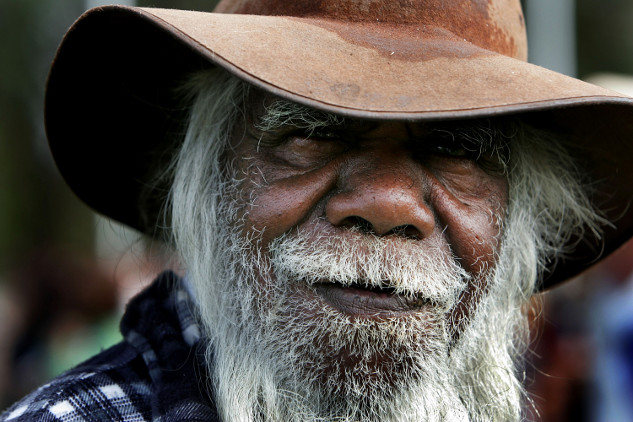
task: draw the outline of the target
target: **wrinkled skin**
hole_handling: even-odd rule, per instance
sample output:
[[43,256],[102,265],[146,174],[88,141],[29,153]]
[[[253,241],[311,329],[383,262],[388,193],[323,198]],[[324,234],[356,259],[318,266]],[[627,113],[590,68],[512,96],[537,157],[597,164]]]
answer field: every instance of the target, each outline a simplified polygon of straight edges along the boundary
[[[236,174],[244,177],[241,192],[248,192],[248,197],[240,199],[250,204],[244,215],[244,235],[263,231],[258,244],[265,251],[268,244],[277,237],[298,228],[310,232],[342,238],[351,234],[352,228],[381,237],[402,237],[413,240],[424,248],[442,249],[457,259],[474,280],[461,297],[460,303],[448,317],[457,325],[467,317],[483,290],[484,273],[494,267],[508,196],[507,177],[503,174],[484,169],[476,157],[459,147],[446,144],[431,127],[409,122],[351,122],[343,131],[337,128],[320,130],[308,136],[291,128],[281,128],[273,133],[262,133],[255,126],[267,103],[274,101],[272,96],[258,93],[251,96],[244,127],[237,127],[227,158],[236,168]],[[340,311],[356,318],[403,317],[416,312],[415,305],[397,307],[387,293],[347,288],[335,288],[324,291],[304,289],[298,293],[306,301],[320,300]],[[372,297],[370,301],[358,301],[358,297]]]

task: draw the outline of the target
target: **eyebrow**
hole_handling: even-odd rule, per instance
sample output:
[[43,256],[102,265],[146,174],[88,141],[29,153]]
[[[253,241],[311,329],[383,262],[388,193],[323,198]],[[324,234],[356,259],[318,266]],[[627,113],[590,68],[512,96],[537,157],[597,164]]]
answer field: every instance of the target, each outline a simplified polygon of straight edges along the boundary
[[255,128],[263,132],[272,131],[287,127],[292,127],[302,129],[311,132],[318,128],[337,126],[342,126],[346,123],[346,119],[342,116],[336,114],[318,110],[310,107],[282,99],[276,99],[270,104],[265,106],[264,113],[256,119]]
[[[260,132],[260,136],[266,133],[284,132],[284,129],[300,129],[310,134],[317,129],[338,127],[344,130],[348,129],[352,131],[371,122],[378,123],[374,121],[364,121],[346,118],[337,114],[320,110],[280,98],[275,98],[271,103],[264,106],[264,112],[255,118],[254,128]],[[485,118],[479,119],[438,122],[410,122],[409,130],[412,138],[417,138],[411,126],[419,126],[425,137],[440,133],[450,134],[455,140],[469,141],[478,146],[480,153],[486,152],[502,155],[507,154],[508,141],[515,136],[516,124],[512,119],[495,119]]]

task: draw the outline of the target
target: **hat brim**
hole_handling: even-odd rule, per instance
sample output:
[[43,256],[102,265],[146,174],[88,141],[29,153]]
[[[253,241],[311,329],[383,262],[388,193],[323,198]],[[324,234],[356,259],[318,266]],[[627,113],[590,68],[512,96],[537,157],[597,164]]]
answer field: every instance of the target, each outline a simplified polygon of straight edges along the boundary
[[139,198],[158,145],[168,142],[173,133],[182,130],[178,125],[183,112],[173,90],[193,71],[217,65],[261,89],[304,105],[357,118],[422,120],[459,119],[520,113],[540,124],[556,127],[586,152],[587,167],[601,184],[595,199],[614,223],[602,240],[593,239],[580,243],[572,257],[556,266],[546,281],[547,286],[575,275],[625,242],[633,233],[633,213],[629,206],[633,193],[630,137],[633,132],[633,99],[533,65],[480,48],[443,32],[409,26],[401,28],[365,23],[341,23],[317,19],[209,13],[174,10],[108,6],[89,10],[70,29],[59,48],[48,78],[45,114],[47,133],[52,153],[65,180],[80,198],[97,211],[146,233],[151,230],[139,209]]

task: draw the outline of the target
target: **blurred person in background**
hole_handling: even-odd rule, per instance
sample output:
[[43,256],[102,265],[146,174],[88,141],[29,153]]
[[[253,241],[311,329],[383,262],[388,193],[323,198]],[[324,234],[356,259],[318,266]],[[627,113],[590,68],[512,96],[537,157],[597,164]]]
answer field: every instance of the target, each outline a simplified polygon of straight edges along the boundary
[[82,17],[67,34],[59,50],[48,80],[46,119],[49,142],[60,171],[77,195],[99,212],[166,242],[178,263],[129,304],[121,326],[125,340],[57,378],[7,409],[0,420],[95,420],[350,421],[519,421],[530,405],[523,386],[523,356],[527,343],[527,302],[533,294],[570,278],[629,239],[633,225],[631,171],[633,99],[526,63],[525,27],[518,1],[377,2],[339,1],[278,3],[273,1],[223,0],[214,13],[113,6],[95,9]]

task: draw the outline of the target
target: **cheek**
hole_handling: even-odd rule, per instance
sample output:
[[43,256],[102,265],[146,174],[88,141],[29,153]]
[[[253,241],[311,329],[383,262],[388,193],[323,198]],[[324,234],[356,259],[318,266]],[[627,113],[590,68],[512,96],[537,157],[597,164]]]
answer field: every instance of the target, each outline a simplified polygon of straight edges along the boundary
[[306,220],[313,214],[322,203],[322,199],[335,186],[337,170],[333,164],[301,174],[282,175],[266,182],[249,177],[245,182],[244,191],[250,192],[251,199],[244,215],[245,224],[243,230],[245,235],[251,232],[261,233],[261,240],[264,245]]
[[507,181],[503,178],[495,178],[482,174],[470,181],[465,189],[436,184],[433,188],[434,207],[441,224],[445,229],[445,236],[462,264],[471,274],[476,275],[483,273],[487,269],[494,266],[496,257],[500,243],[502,224],[507,204]]
[[445,228],[445,236],[464,268],[474,276],[472,283],[462,294],[455,309],[450,313],[454,328],[453,341],[457,341],[470,317],[472,311],[480,301],[486,289],[486,271],[496,266],[496,259],[500,244],[503,220],[507,206],[508,188],[506,179],[483,177],[478,184],[471,184],[468,192],[460,194],[460,190],[447,190],[445,186],[434,186],[435,210],[441,223]]

